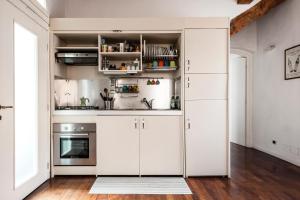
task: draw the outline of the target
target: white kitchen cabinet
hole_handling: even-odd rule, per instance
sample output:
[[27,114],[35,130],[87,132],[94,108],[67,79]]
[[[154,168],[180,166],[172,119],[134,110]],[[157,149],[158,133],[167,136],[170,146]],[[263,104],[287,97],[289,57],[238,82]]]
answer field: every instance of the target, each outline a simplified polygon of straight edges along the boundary
[[132,116],[105,116],[103,117],[98,117],[97,122],[97,175],[139,175],[139,130],[138,117]]
[[228,49],[228,29],[185,29],[185,73],[227,73]]
[[220,176],[227,175],[227,104],[227,100],[200,100],[198,101],[185,101],[186,111],[186,176]]
[[105,116],[97,118],[97,174],[100,175],[183,175],[183,139],[180,123],[181,116]]
[[140,169],[141,175],[183,175],[183,146],[180,121],[181,117],[177,116],[146,116],[140,118]]
[[186,74],[185,77],[185,100],[198,100],[205,99],[203,100],[214,99],[227,99],[227,74]]

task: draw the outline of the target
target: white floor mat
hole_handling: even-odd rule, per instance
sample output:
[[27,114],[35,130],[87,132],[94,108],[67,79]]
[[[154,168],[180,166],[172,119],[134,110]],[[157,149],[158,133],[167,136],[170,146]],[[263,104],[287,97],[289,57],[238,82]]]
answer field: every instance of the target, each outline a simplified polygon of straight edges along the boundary
[[192,194],[190,189],[184,179],[185,178],[169,177],[98,177],[92,187],[89,193],[92,194]]

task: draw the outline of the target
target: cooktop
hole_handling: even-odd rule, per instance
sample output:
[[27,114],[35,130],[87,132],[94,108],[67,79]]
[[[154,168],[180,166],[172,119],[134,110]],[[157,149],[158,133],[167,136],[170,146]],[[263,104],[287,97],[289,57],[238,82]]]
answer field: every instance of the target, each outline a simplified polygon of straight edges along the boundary
[[58,106],[54,109],[57,110],[99,110],[99,107],[97,106]]

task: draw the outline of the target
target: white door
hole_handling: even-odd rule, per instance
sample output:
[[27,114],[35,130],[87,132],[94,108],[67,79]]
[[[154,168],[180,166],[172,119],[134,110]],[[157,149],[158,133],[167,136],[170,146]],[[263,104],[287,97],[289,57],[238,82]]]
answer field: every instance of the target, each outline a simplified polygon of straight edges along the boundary
[[98,117],[97,122],[97,175],[139,175],[139,124],[138,117],[132,116],[104,116],[102,117]]
[[140,118],[140,169],[141,175],[183,175],[183,145],[180,122],[181,121],[179,116],[145,116]]
[[244,146],[246,145],[246,106],[246,58],[242,57],[238,55],[232,55],[231,58],[230,70],[229,89],[230,93],[229,94],[229,127],[231,142]]
[[187,176],[220,176],[227,175],[227,131],[226,120],[227,122],[226,114],[227,100],[200,100],[198,101],[186,101],[186,150],[186,172]]
[[185,73],[227,73],[228,41],[228,29],[186,29],[185,32]]
[[10,108],[0,109],[1,118],[0,123],[1,138],[0,143],[0,155],[1,159],[0,172],[1,181],[0,186],[1,199],[22,199],[49,178],[49,171],[48,167],[50,158],[49,132],[49,113],[47,108],[48,102],[48,52],[47,48],[48,36],[48,31],[36,24],[33,20],[6,1],[0,1],[0,42],[1,46],[0,51],[0,106],[11,106]]
[[227,74],[186,74],[185,77],[185,100],[189,100],[214,99],[227,99]]

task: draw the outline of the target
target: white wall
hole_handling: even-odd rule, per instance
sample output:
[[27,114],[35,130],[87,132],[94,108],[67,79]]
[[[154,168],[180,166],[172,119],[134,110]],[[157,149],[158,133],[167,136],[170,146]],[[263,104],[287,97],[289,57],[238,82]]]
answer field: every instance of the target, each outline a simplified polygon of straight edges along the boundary
[[260,1],[261,0],[255,0],[249,5],[238,5],[235,0],[65,0],[65,16],[69,17],[131,17],[200,17],[218,16],[225,17],[223,16],[233,17],[239,14]]
[[[300,165],[300,79],[290,80],[284,80],[284,50],[290,47],[300,44],[300,26],[299,22],[300,16],[300,0],[289,0],[284,3],[275,9],[257,23],[258,39],[258,53],[257,64],[254,69],[254,116],[253,118],[254,146],[259,149],[265,151],[294,163]],[[270,51],[264,50],[271,44],[275,44],[276,48]],[[272,144],[272,139],[277,140],[277,145]]]
[[[253,147],[288,161],[300,166],[300,79],[290,80],[284,80],[284,50],[290,47],[300,44],[300,26],[299,22],[300,16],[300,0],[289,0],[274,9],[267,15],[262,18],[255,23],[253,23],[231,38],[231,48],[245,50],[253,53],[254,58],[253,73]],[[272,44],[276,44],[276,48],[270,51],[266,50]],[[277,140],[277,145],[272,144],[272,140]]]
[[55,17],[59,18],[60,17],[64,17],[65,15],[65,0],[46,0],[47,2],[47,8],[49,12],[50,16],[51,17]]
[[238,33],[232,36],[231,39],[231,48],[234,49],[238,49],[247,51],[252,53],[255,54],[257,50],[257,24],[258,23],[254,22],[252,23],[243,29]]

